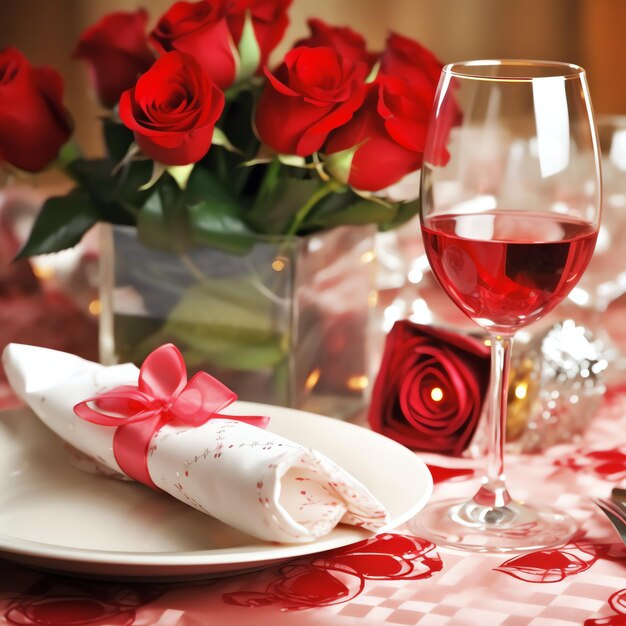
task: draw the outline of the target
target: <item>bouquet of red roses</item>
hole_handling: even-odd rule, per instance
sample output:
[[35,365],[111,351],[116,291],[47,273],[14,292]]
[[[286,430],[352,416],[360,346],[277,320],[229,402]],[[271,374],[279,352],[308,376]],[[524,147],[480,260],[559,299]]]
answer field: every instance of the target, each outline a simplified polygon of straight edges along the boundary
[[74,55],[87,62],[95,92],[108,113],[101,119],[108,154],[100,159],[87,159],[60,149],[71,135],[71,119],[63,104],[63,80],[53,69],[32,67],[20,52],[10,47],[0,53],[0,164],[29,172],[41,170],[57,157],[76,185],[68,195],[47,199],[21,255],[25,256],[56,251],[73,245],[98,221],[136,226],[142,243],[178,251],[202,244],[237,250],[255,234],[304,234],[340,225],[373,223],[387,229],[407,220],[418,211],[416,184],[411,198],[398,197],[399,182],[420,170],[428,120],[441,67],[434,55],[413,40],[391,33],[382,52],[371,52],[358,32],[310,19],[310,36],[297,42],[276,67],[267,60],[286,32],[290,0],[202,0],[195,2],[176,2],[147,34],[148,15],[144,10],[108,14],[82,34]]

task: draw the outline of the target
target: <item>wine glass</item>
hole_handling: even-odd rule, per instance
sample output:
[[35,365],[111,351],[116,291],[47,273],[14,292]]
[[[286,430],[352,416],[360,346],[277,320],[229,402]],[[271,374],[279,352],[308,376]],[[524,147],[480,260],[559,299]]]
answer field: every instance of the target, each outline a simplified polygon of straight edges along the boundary
[[564,543],[576,532],[576,523],[566,514],[552,508],[514,501],[506,486],[503,463],[508,377],[513,334],[550,312],[574,287],[591,259],[599,229],[601,184],[598,142],[584,69],[571,64],[520,60],[485,60],[448,65],[442,71],[426,143],[423,168],[421,226],[425,248],[433,272],[448,296],[466,315],[489,333],[491,348],[491,382],[486,416],[489,435],[486,472],[477,493],[469,500],[434,502],[414,520],[413,530],[437,544],[472,550],[505,552],[535,550]]
[[602,221],[593,257],[590,264],[581,280],[568,296],[571,301],[591,314],[585,322],[595,333],[607,335],[602,327],[601,316],[613,302],[626,293],[626,238],[622,236],[626,225],[626,116],[596,115],[597,132],[602,156],[603,200]]

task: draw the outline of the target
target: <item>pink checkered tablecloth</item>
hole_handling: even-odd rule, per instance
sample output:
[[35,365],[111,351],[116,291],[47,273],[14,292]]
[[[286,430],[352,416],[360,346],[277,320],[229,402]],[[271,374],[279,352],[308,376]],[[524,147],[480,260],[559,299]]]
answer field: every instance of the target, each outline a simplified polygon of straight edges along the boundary
[[[52,626],[98,625],[107,626],[295,625],[320,624],[330,625],[511,626],[626,625],[626,549],[609,523],[587,497],[607,495],[614,485],[626,485],[626,392],[612,392],[582,442],[553,448],[541,455],[508,457],[508,473],[511,488],[516,497],[547,501],[570,511],[580,521],[580,534],[564,547],[510,557],[443,550],[405,530],[380,536],[339,551],[307,557],[255,573],[204,582],[171,585],[106,583],[66,578],[31,570],[0,560],[0,624]],[[470,461],[424,454],[436,480],[435,499],[472,493],[478,477]]]

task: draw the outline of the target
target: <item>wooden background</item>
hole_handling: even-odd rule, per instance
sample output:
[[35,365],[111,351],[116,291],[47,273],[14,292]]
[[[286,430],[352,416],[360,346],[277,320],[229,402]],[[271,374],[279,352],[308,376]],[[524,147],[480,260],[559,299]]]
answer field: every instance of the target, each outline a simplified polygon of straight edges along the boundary
[[[595,112],[626,114],[625,62],[626,58],[626,0],[384,0],[295,0],[291,12],[291,24],[284,43],[275,55],[275,59],[290,46],[292,41],[306,33],[306,17],[317,16],[334,24],[351,26],[365,35],[372,48],[381,48],[389,29],[416,38],[429,47],[445,62],[457,61],[473,58],[537,58],[575,62],[587,68]],[[99,110],[87,88],[85,69],[81,63],[70,60],[71,52],[81,31],[107,12],[144,6],[149,8],[153,21],[172,4],[171,0],[0,0],[0,46],[16,45],[36,64],[52,64],[66,77],[68,105],[76,120],[77,139],[91,154],[100,151],[98,127],[92,120]]]

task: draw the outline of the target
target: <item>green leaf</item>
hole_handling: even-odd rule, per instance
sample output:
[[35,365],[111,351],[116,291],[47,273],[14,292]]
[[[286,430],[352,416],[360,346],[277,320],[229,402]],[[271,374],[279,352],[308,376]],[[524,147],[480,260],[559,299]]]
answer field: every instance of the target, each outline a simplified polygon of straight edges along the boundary
[[227,137],[229,143],[241,152],[233,152],[220,145],[213,145],[202,161],[202,165],[214,173],[233,196],[239,198],[244,196],[255,197],[258,190],[258,168],[245,168],[240,166],[243,162],[252,158],[257,154],[260,144],[252,129],[251,123],[255,102],[253,89],[247,89],[238,94],[234,99],[227,101],[225,108],[221,116],[213,139],[214,143],[220,143],[220,133]]
[[318,186],[316,190],[301,207],[299,207],[287,232],[287,235],[294,235],[303,233],[303,226],[309,217],[324,200],[335,195],[343,194],[348,189],[336,181],[330,180]]
[[270,234],[286,234],[298,211],[320,187],[320,181],[317,177],[297,178],[293,177],[290,170],[284,166],[277,159],[265,168],[265,178],[251,208],[246,212],[246,220],[255,232]]
[[303,225],[304,229],[330,228],[345,225],[353,225],[382,224],[391,222],[396,218],[397,212],[395,207],[389,208],[377,203],[365,200],[360,200],[341,209],[334,212],[324,213],[320,213],[310,217]]
[[344,188],[326,196],[315,206],[301,226],[301,231],[307,232],[345,225],[385,224],[390,223],[397,219],[398,205],[392,205],[377,198],[368,199],[359,195],[349,188]]
[[144,201],[149,197],[151,191],[145,191],[141,190],[142,185],[149,180],[152,170],[152,161],[148,160],[134,161],[117,173],[111,181],[110,175],[103,183],[109,182],[111,186],[110,195],[111,200],[128,202],[136,206],[141,206]]
[[401,203],[399,204],[396,216],[391,222],[380,224],[381,230],[391,230],[409,221],[419,213],[421,205],[421,198],[419,198],[410,202]]
[[208,245],[234,252],[243,252],[249,249],[254,240],[254,235],[243,219],[241,205],[224,187],[213,173],[203,168],[195,168],[189,180],[185,195],[188,208],[191,231],[196,242],[204,245]]
[[263,167],[264,172],[263,179],[256,196],[252,212],[260,210],[264,211],[267,206],[271,203],[273,197],[280,185],[282,174],[282,169],[280,161],[276,158],[273,158],[268,165]]
[[142,207],[137,220],[138,237],[141,242],[148,247],[173,252],[184,251],[191,245],[187,209],[184,203],[184,196],[174,181],[168,176],[153,192]]
[[147,160],[128,163],[114,173],[115,163],[109,159],[77,159],[68,166],[68,171],[80,188],[90,196],[91,202],[98,210],[102,220],[113,224],[134,225],[137,211],[150,195],[151,191],[141,191],[140,187],[149,180],[152,168],[152,162]]
[[189,207],[190,224],[194,239],[198,243],[237,253],[243,253],[250,249],[254,242],[254,235],[240,218],[237,208],[234,212],[228,204],[221,204],[213,199]]
[[102,118],[102,126],[107,152],[113,162],[119,162],[124,158],[134,140],[134,135],[128,128],[116,121],[110,118]]
[[216,127],[214,130],[212,140],[212,145],[220,146],[229,151],[240,155],[244,153],[232,144],[222,129]]
[[217,126],[228,138],[230,142],[246,154],[246,158],[250,158],[258,152],[260,142],[251,128],[256,102],[256,89],[249,88],[240,92],[232,99],[227,101]]
[[286,357],[286,337],[276,332],[273,322],[273,303],[255,285],[252,277],[230,277],[223,279],[207,279],[189,288],[179,303],[170,313],[162,328],[138,347],[138,356],[145,355],[162,343],[172,341],[182,348],[186,355],[188,345],[192,355],[191,360],[200,363],[204,362],[216,367],[251,370],[274,366]]
[[16,258],[19,259],[41,254],[55,252],[75,246],[83,236],[100,218],[99,212],[91,203],[89,197],[78,189],[65,196],[49,198],[44,204],[38,216],[32,229],[28,240]]

